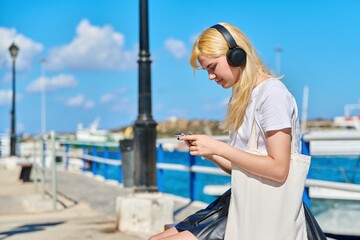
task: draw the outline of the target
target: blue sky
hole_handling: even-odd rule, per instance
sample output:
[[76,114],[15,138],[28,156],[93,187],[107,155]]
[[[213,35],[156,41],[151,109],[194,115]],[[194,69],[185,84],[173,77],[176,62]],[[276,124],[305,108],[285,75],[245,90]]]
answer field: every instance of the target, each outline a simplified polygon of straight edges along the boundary
[[[308,119],[330,118],[343,114],[345,104],[360,102],[360,77],[358,73],[360,64],[360,1],[354,0],[337,1],[333,0],[272,1],[260,0],[206,0],[200,1],[149,0],[149,22],[153,116],[157,122],[173,117],[221,120],[225,114],[225,104],[230,95],[230,90],[224,90],[212,81],[208,81],[205,72],[194,73],[189,64],[189,57],[194,39],[202,30],[219,22],[227,22],[237,26],[245,32],[269,69],[285,75],[284,82],[295,97],[301,111],[304,85],[309,87]],[[138,85],[139,0],[97,0],[34,0],[30,1],[12,0],[0,0],[0,132],[7,132],[10,127],[11,93],[11,59],[7,49],[13,41],[21,48],[16,62],[17,66],[16,82],[17,86],[16,118],[18,131],[37,135],[41,130],[41,90],[46,87],[46,131],[53,130],[59,132],[75,132],[78,122],[86,126],[96,119],[100,119],[100,128],[111,129],[132,124],[137,117]],[[282,53],[276,56],[274,48],[281,45]],[[276,57],[280,57],[280,65],[276,64]],[[41,68],[41,59],[47,59]]]

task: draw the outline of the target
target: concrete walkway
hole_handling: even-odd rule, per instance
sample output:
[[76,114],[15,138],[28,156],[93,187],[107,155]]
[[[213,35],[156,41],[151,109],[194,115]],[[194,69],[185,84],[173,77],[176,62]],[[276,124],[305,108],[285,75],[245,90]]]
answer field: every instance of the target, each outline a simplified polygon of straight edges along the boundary
[[[99,180],[95,177],[73,172],[57,171],[58,198],[56,204],[56,211],[53,211],[53,203],[51,198],[50,181],[50,173],[47,174],[45,187],[47,194],[42,195],[42,186],[39,182],[36,187],[34,182],[30,182],[24,183],[19,180],[20,172],[20,168],[6,169],[1,163],[0,158],[0,240],[6,239],[11,240],[29,239],[44,240],[52,239],[56,240],[65,239],[74,239],[78,240],[87,239],[93,239],[110,240],[114,239],[129,240],[138,240],[147,239],[148,236],[134,235],[125,234],[117,231],[116,222],[115,205],[116,197],[125,195],[131,193],[131,190],[125,189],[120,185],[112,184]],[[175,217],[175,221],[179,221],[191,213],[199,209],[202,205],[192,204],[186,207],[187,202],[180,198],[174,196],[175,202],[175,209],[183,209]]]

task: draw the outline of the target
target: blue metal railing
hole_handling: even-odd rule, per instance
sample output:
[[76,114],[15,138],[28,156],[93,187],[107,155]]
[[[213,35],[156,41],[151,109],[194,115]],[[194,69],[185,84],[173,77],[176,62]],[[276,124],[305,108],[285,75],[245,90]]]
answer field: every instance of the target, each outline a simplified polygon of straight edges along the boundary
[[[169,156],[173,154],[179,153],[179,151],[174,151],[174,153],[164,150],[162,144],[158,144],[157,151],[157,171],[158,187],[160,192],[174,193],[167,187],[167,182],[169,181],[167,173],[171,171],[183,172],[182,177],[187,178],[189,185],[184,188],[188,190],[188,194],[181,193],[192,201],[196,200],[200,200],[197,193],[197,183],[199,174],[210,174],[224,176],[228,175],[218,168],[213,166],[202,166],[198,164],[196,157],[189,154],[189,152],[181,152],[181,160],[175,161],[180,163],[169,163]],[[103,145],[93,145],[87,144],[77,145],[78,148],[82,149],[82,153],[81,156],[71,156],[70,153],[72,148],[70,144],[65,143],[65,165],[68,169],[71,158],[77,158],[82,160],[82,171],[86,172],[90,172],[95,175],[100,175],[107,179],[113,179],[120,183],[123,183],[123,178],[121,172],[123,171],[120,148],[116,148]],[[228,182],[230,182],[230,177],[228,177]],[[117,169],[117,174],[116,172],[115,168]]]
[[[160,192],[166,192],[174,194],[172,185],[169,187],[169,181],[173,181],[174,174],[172,175],[173,170],[181,174],[180,184],[185,185],[180,195],[190,199],[191,201],[198,200],[202,201],[203,197],[199,194],[205,195],[199,185],[204,184],[204,175],[218,175],[218,177],[213,178],[223,177],[222,182],[215,183],[216,186],[230,182],[230,176],[223,172],[219,167],[206,164],[202,165],[204,163],[199,164],[201,158],[190,155],[189,152],[181,152],[181,157],[179,157],[179,151],[172,152],[164,150],[163,144],[159,143],[157,149],[157,169],[158,187]],[[77,156],[71,156],[70,153],[72,148],[73,148],[71,143],[62,143],[65,147],[65,166],[69,167],[70,158],[77,158],[82,160],[82,170],[85,172],[90,172],[95,175],[100,175],[107,179],[115,180],[119,183],[123,183],[123,178],[122,174],[123,168],[121,159],[122,155],[119,148],[116,144],[108,145],[104,144],[98,145],[86,143],[87,144],[80,144],[76,147],[82,150],[82,154]],[[302,154],[309,154],[309,143],[302,140]],[[307,187],[304,192],[303,198],[306,204],[310,207],[310,200]],[[173,160],[176,156],[180,159]]]

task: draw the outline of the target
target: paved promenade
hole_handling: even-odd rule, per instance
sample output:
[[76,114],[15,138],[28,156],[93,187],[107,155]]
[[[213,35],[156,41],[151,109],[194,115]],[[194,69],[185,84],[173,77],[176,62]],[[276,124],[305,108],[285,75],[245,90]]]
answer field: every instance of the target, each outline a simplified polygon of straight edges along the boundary
[[[19,180],[20,172],[20,167],[10,170],[1,165],[1,158],[0,161],[0,240],[19,240],[23,239],[46,240],[74,239],[79,240],[85,239],[118,240],[138,240],[147,239],[147,236],[124,234],[116,230],[116,222],[115,205],[116,197],[125,195],[131,193],[131,190],[125,189],[121,186],[104,182],[92,176],[87,176],[81,173],[77,173],[61,171],[57,171],[58,199],[56,206],[57,210],[53,212],[53,203],[50,196],[51,192],[50,173],[47,173],[45,188],[49,194],[42,194],[42,187],[41,183],[37,183],[37,190],[34,182],[23,183]],[[176,222],[193,212],[197,210],[201,207],[195,204],[187,207],[174,217]],[[175,201],[175,210],[183,207],[187,204],[182,199],[174,197]]]

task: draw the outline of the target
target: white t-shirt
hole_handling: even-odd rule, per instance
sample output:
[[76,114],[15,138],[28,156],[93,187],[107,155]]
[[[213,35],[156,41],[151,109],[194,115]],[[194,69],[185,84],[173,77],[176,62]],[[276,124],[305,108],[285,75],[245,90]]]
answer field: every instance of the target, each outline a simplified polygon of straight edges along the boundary
[[[252,93],[251,99],[247,108],[243,123],[239,129],[235,132],[230,133],[229,144],[243,150],[247,150],[247,146],[252,124],[255,105],[256,104],[256,108],[255,113],[256,134],[258,137],[258,149],[262,154],[267,154],[266,138],[265,133],[272,130],[278,130],[286,128],[291,128],[293,115],[297,110],[296,101],[292,95],[281,81],[277,79],[269,79],[256,86]],[[296,145],[295,152],[300,152],[300,130],[297,115],[295,115],[296,120],[295,141]],[[258,93],[261,87],[262,95],[260,100],[256,103],[257,99]]]

